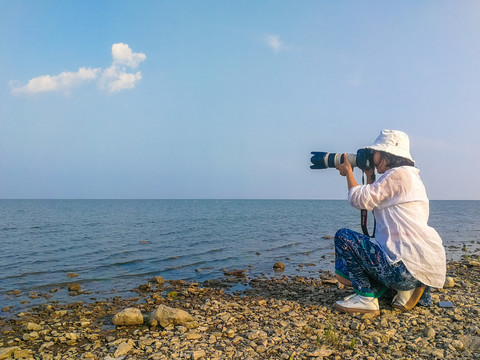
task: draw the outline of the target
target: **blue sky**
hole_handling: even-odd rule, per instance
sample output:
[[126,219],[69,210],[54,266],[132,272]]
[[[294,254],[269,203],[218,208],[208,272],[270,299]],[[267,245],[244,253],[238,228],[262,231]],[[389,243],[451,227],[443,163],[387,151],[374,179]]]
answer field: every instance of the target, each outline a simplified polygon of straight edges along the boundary
[[0,198],[227,198],[346,199],[346,181],[334,170],[309,170],[310,151],[351,152],[372,143],[383,128],[404,130],[410,135],[412,153],[431,199],[480,199],[479,181],[480,127],[480,2],[476,1],[154,1],[0,1]]

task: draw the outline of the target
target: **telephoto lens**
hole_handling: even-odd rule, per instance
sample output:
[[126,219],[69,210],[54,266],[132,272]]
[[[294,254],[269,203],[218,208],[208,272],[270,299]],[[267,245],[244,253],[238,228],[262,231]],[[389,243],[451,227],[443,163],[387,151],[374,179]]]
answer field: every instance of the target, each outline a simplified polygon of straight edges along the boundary
[[[344,153],[313,152],[310,153],[312,154],[311,161],[312,165],[309,167],[312,169],[320,169],[335,168],[344,161]],[[348,159],[352,166],[353,167],[357,166],[360,170],[368,170],[373,168],[373,158],[374,150],[367,148],[360,148],[356,154],[347,154]]]
[[[314,152],[311,152],[312,156],[311,161],[313,165],[310,166],[311,169],[319,169],[334,168],[338,165],[344,162],[344,153]],[[352,166],[352,167],[356,166],[356,154],[347,154],[348,159]]]

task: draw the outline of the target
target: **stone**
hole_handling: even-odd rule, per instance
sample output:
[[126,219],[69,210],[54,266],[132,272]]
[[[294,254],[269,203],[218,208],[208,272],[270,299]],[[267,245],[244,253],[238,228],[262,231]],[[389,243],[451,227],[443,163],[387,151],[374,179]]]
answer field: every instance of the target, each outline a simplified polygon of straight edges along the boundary
[[154,282],[159,285],[163,285],[165,282],[164,278],[161,276],[157,276],[151,279],[153,280],[150,281]]
[[200,359],[204,357],[205,357],[206,354],[204,350],[195,350],[192,352],[191,359],[193,360]]
[[285,269],[285,265],[281,262],[276,262],[273,266],[274,269],[277,270],[283,270]]
[[197,340],[202,338],[202,335],[200,333],[196,332],[190,332],[186,334],[186,339],[189,340]]
[[43,330],[43,328],[42,326],[32,322],[28,322],[26,325],[26,330],[31,331],[39,331]]
[[39,336],[38,332],[34,331],[32,331],[32,332],[27,335],[29,335],[29,339],[32,340],[38,339],[39,337]]
[[446,277],[445,284],[444,283],[444,288],[453,288],[455,286],[455,282],[453,278],[451,277]]
[[429,338],[435,338],[436,334],[436,332],[434,328],[433,328],[430,327],[425,329],[425,336]]
[[228,276],[241,277],[246,277],[245,270],[241,269],[233,269],[231,270],[226,270],[224,271],[224,275]]
[[12,291],[8,291],[7,294],[8,295],[9,295],[12,296],[10,295],[18,296],[22,294],[23,293],[19,290],[10,290]]
[[9,359],[16,351],[20,351],[21,349],[20,347],[14,346],[15,347],[1,348],[0,349],[0,360]]
[[67,315],[68,314],[68,310],[58,310],[53,313],[54,318],[55,317],[62,317]]
[[164,328],[171,325],[184,325],[194,321],[193,317],[190,314],[183,310],[174,308],[168,307],[164,305],[159,305],[156,310],[151,313],[149,317],[149,321],[152,326],[156,326],[158,324]]
[[116,351],[115,349],[114,357],[117,358],[121,356],[126,355],[134,348],[132,347],[136,344],[133,341],[133,340],[122,341],[118,346]]
[[115,359],[116,358],[125,355],[133,349],[133,346],[134,344],[132,340],[128,340],[130,341],[123,342],[119,344],[114,354]]
[[120,312],[115,315],[112,320],[113,324],[119,326],[123,326],[142,325],[144,321],[143,316],[140,310],[136,308],[126,308]]
[[458,340],[462,342],[464,345],[465,349],[472,351],[479,351],[480,349],[480,336],[475,336],[463,335],[458,337]]
[[451,345],[455,350],[459,351],[463,351],[465,348],[465,347],[462,341],[458,340],[452,340]]
[[68,291],[71,292],[77,292],[81,291],[81,285],[78,283],[73,283],[68,286]]

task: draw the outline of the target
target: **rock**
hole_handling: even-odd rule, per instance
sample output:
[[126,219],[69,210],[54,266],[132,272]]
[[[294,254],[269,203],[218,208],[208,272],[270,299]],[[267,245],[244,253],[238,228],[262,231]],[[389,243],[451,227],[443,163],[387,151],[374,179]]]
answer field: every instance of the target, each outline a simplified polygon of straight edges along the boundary
[[480,262],[478,261],[473,260],[469,262],[468,265],[472,267],[480,267]]
[[452,340],[451,344],[455,350],[459,351],[463,351],[465,348],[465,347],[462,341],[458,340]]
[[39,338],[39,336],[38,332],[34,331],[30,332],[32,333],[26,334],[24,335],[28,335],[29,340],[35,340]]
[[273,266],[274,269],[277,270],[283,270],[285,269],[285,265],[281,262],[276,262]]
[[26,325],[26,330],[31,331],[39,331],[43,330],[43,328],[42,326],[32,322],[28,322]]
[[444,283],[444,288],[453,288],[455,286],[455,282],[453,278],[451,277],[446,277],[445,284]]
[[11,295],[17,296],[21,295],[22,292],[19,290],[10,290],[12,291],[8,291],[7,294],[8,295],[13,296]]
[[458,340],[462,342],[464,345],[465,349],[472,351],[479,351],[480,349],[480,336],[475,336],[463,335],[458,337]]
[[185,338],[188,340],[197,340],[202,338],[202,335],[198,332],[191,332],[187,333]]
[[163,285],[165,282],[164,278],[161,276],[157,276],[153,278],[150,280],[158,285]]
[[[322,359],[325,357],[329,357],[334,351],[325,347],[321,347],[323,348],[318,349],[313,352],[308,354],[309,357],[321,358]],[[287,360],[289,358],[288,356]]]
[[436,332],[434,328],[428,327],[430,328],[426,328],[424,332],[425,332],[425,336],[429,338],[435,338],[436,334]]
[[130,341],[120,343],[117,348],[114,354],[115,359],[116,358],[125,355],[133,349],[133,346],[134,344],[132,340],[128,340]]
[[230,270],[225,270],[224,273],[227,276],[244,277],[245,275],[245,270],[237,269],[234,269]]
[[142,325],[144,321],[143,316],[140,310],[135,308],[126,308],[120,312],[115,315],[112,320],[113,324],[119,326],[121,326]]
[[68,314],[68,310],[58,310],[53,313],[53,316],[58,317],[62,317],[67,315]]
[[191,355],[191,359],[194,360],[204,358],[206,354],[204,350],[194,350]]
[[149,321],[152,326],[156,326],[158,324],[163,327],[166,327],[170,325],[184,325],[194,321],[193,317],[185,311],[180,309],[171,308],[164,305],[159,305],[156,310],[151,313],[149,317]]
[[73,283],[69,285],[68,290],[70,292],[80,292],[81,290],[81,285],[78,283]]
[[46,342],[42,344],[39,350],[42,351],[45,349],[47,349],[55,345],[56,344],[52,341],[48,341],[50,342]]
[[152,286],[150,283],[145,283],[147,284],[143,284],[139,285],[138,290],[141,292],[149,292],[151,290]]
[[360,331],[365,329],[365,325],[361,322],[355,320],[354,322],[353,320],[350,326],[351,329],[356,331]]
[[20,347],[14,346],[15,347],[1,348],[0,349],[0,360],[9,359],[16,351],[20,351],[21,349]]

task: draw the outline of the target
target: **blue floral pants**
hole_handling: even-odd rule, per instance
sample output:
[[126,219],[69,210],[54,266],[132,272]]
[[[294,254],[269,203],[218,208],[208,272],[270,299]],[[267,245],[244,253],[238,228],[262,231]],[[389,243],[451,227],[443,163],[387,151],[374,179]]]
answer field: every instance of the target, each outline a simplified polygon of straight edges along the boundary
[[[371,241],[370,237],[348,229],[343,228],[338,231],[335,236],[335,273],[340,276],[351,281],[355,292],[360,295],[379,298],[389,289],[398,290],[410,290],[416,287],[423,286],[423,284],[412,276],[408,271],[402,261],[392,264],[389,263],[385,254],[376,243]],[[419,302],[423,305],[428,306],[431,302],[428,286]]]

